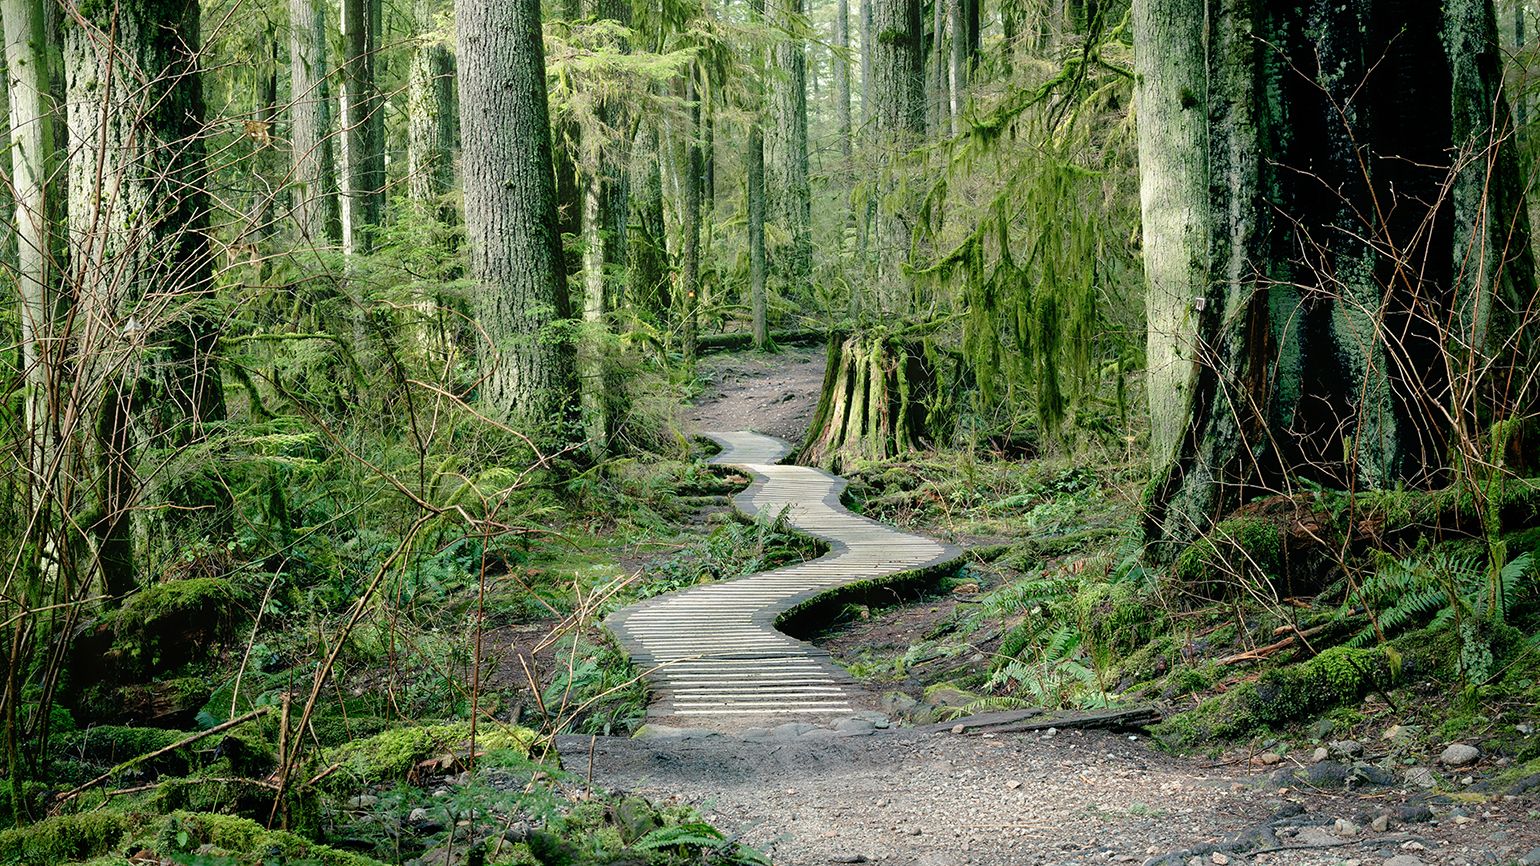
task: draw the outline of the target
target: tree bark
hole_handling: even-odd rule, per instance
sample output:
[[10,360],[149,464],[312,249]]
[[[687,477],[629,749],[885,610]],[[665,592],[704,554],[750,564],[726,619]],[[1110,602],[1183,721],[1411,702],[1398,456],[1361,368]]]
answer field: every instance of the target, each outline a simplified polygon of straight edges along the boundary
[[407,100],[408,198],[424,214],[443,213],[442,198],[452,185],[456,119],[453,58],[446,46],[441,43],[436,15],[438,3],[433,0],[415,0],[414,16],[418,31],[418,43],[413,50],[409,67]]
[[381,0],[341,0],[341,18],[344,55],[342,70],[342,179],[341,214],[343,251],[345,255],[369,252],[383,213],[384,179],[383,103],[378,87],[379,40],[382,26]]
[[22,387],[23,420],[27,499],[40,520],[46,512],[37,510],[47,501],[58,436],[49,399],[58,386],[59,354],[53,318],[57,290],[53,264],[55,234],[52,219],[54,146],[50,79],[43,3],[38,0],[5,0],[0,6],[4,24],[6,80],[10,129],[10,184],[14,207],[15,277],[20,304],[17,341]]
[[[1155,477],[1147,493],[1147,534],[1152,542],[1182,542],[1203,531],[1237,503],[1305,481],[1342,490],[1447,484],[1453,448],[1485,438],[1485,425],[1513,416],[1515,396],[1498,385],[1509,358],[1526,364],[1523,311],[1533,298],[1533,263],[1496,60],[1496,26],[1490,0],[1410,7],[1391,0],[1367,0],[1350,8],[1322,1],[1285,8],[1250,0],[1140,0],[1134,5],[1146,267],[1149,284],[1149,390]],[[1161,543],[1157,558],[1175,550]]]
[[631,158],[632,219],[628,230],[627,265],[628,294],[634,308],[651,324],[661,326],[667,322],[671,301],[669,294],[667,236],[664,215],[660,140],[657,121],[644,116],[640,122]]
[[833,34],[835,53],[832,59],[835,96],[836,145],[841,159],[840,170],[848,180],[852,171],[852,133],[850,41],[849,22],[849,0],[836,0]]
[[688,363],[693,363],[696,353],[697,321],[700,285],[700,254],[703,171],[702,142],[702,100],[697,79],[704,72],[693,64],[686,73],[684,81],[684,98],[689,116],[686,128],[685,155],[681,182],[682,202],[680,221],[682,237],[681,248],[681,292],[683,336],[683,353]]
[[[764,119],[763,104],[764,76],[768,72],[763,57],[755,56],[756,77],[753,109],[748,126],[745,158],[747,181],[746,198],[750,296],[753,342],[755,349],[766,350],[769,346],[767,271],[765,244],[765,154],[762,126]],[[753,23],[763,24],[765,0],[749,0]]]
[[[768,182],[778,192],[774,199],[779,211],[777,217],[789,239],[788,249],[776,257],[776,271],[782,297],[789,299],[810,298],[812,277],[811,198],[809,165],[805,46],[801,37],[789,36],[776,43],[775,55],[778,74],[770,79],[772,128],[779,139],[771,149],[776,158]],[[775,18],[776,29],[792,34],[800,33],[804,27],[801,0],[773,0],[769,11]]]
[[327,49],[326,6],[317,0],[290,0],[290,144],[293,163],[292,216],[302,238],[317,246],[341,241],[341,216],[336,191],[335,151],[332,136],[331,101],[326,53]]
[[117,598],[136,585],[132,514],[142,500],[169,506],[165,520],[179,524],[209,512],[227,519],[227,498],[198,492],[201,466],[158,467],[155,491],[141,490],[135,463],[153,448],[165,459],[188,459],[189,447],[204,440],[206,424],[226,417],[220,375],[212,354],[218,333],[201,306],[213,290],[204,153],[204,107],[197,53],[201,44],[198,4],[192,0],[123,0],[85,10],[67,27],[65,43],[71,147],[69,251],[80,321],[90,323],[76,351],[75,388],[104,396],[97,417],[100,512],[92,529],[98,540],[98,560],[107,594]]
[[575,394],[572,344],[558,326],[570,316],[558,227],[539,0],[456,0],[466,227],[473,275],[479,285],[475,305],[478,322],[486,334],[481,350],[481,402],[491,414],[535,436],[537,442],[554,443],[565,440]]
[[919,0],[872,0],[872,84],[867,95],[872,96],[874,149],[878,164],[890,167],[882,173],[873,201],[888,199],[894,204],[876,209],[873,237],[876,247],[876,283],[873,300],[880,316],[903,316],[910,312],[912,288],[903,267],[909,245],[910,227],[906,204],[892,194],[899,188],[892,168],[898,165],[901,156],[917,144],[925,128],[925,102],[923,88],[921,8]]

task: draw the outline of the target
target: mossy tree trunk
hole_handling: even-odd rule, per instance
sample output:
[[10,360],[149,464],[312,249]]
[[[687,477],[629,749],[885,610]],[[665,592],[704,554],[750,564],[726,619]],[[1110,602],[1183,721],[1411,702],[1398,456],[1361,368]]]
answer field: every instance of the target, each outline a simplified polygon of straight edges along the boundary
[[[763,57],[755,57],[755,63],[758,79],[749,85],[754,88],[752,111],[746,137],[745,167],[746,175],[746,210],[751,318],[754,347],[762,351],[769,348],[767,269],[765,243],[766,192],[765,187],[765,144],[763,136],[763,87],[760,83],[767,72]],[[750,0],[750,11],[756,24],[764,24],[765,0]]]
[[379,90],[379,51],[382,22],[381,0],[341,0],[341,26],[343,50],[341,114],[342,170],[341,223],[343,250],[346,255],[369,252],[375,229],[380,225],[383,213],[385,180],[384,133],[384,101]]
[[920,0],[872,0],[872,81],[867,94],[873,100],[872,120],[874,155],[878,165],[886,166],[873,191],[872,202],[883,201],[888,204],[876,208],[873,240],[876,247],[876,284],[872,290],[873,313],[881,317],[908,315],[912,302],[912,288],[903,268],[908,253],[912,216],[901,199],[896,171],[901,157],[920,141],[925,122],[925,103],[923,81],[923,35]]
[[1155,542],[1189,541],[1232,507],[1258,494],[1291,491],[1301,480],[1343,489],[1434,485],[1446,482],[1455,443],[1483,437],[1481,426],[1518,411],[1491,372],[1503,356],[1522,359],[1524,314],[1535,293],[1528,227],[1509,143],[1510,122],[1499,90],[1495,22],[1490,0],[1426,4],[1370,0],[1344,5],[1322,1],[1284,8],[1254,0],[1137,0],[1134,5],[1149,333],[1149,378],[1154,476],[1147,498],[1148,537]]
[[681,289],[680,294],[683,353],[687,362],[693,363],[696,353],[697,319],[699,305],[703,182],[703,118],[700,79],[705,72],[693,63],[684,75],[683,92],[689,118],[685,125],[684,160],[679,169],[682,205],[680,217],[681,241]]
[[831,341],[821,396],[798,461],[838,472],[862,462],[878,461],[898,456],[928,444],[932,438],[930,419],[939,414],[935,411],[940,392],[937,366],[922,342],[895,339],[874,330]]
[[628,297],[632,309],[653,325],[666,325],[671,304],[669,288],[669,266],[664,206],[659,126],[655,118],[643,116],[639,121],[639,127],[631,153],[630,181],[631,201],[626,260]]
[[768,127],[775,139],[769,151],[774,155],[769,178],[777,219],[789,242],[774,258],[773,264],[782,298],[795,301],[812,297],[811,187],[809,173],[808,119],[806,85],[806,49],[801,34],[805,29],[802,0],[769,0],[774,27],[786,35],[774,47],[775,74],[769,77],[771,121]]
[[326,3],[321,0],[290,0],[290,146],[293,164],[292,202],[291,213],[302,240],[319,245],[338,242],[341,236],[339,203],[336,193],[336,171],[333,141],[327,46]]
[[159,528],[212,515],[211,533],[228,521],[228,493],[193,461],[206,460],[206,426],[226,418],[221,376],[212,352],[218,335],[205,305],[214,287],[206,184],[204,104],[199,68],[200,16],[196,0],[123,0],[91,7],[66,25],[65,40],[71,156],[69,167],[69,281],[75,292],[79,321],[92,323],[79,336],[73,387],[103,396],[95,419],[99,502],[93,532],[98,541],[97,559],[107,595],[119,597],[137,586],[135,536],[148,539],[151,521],[145,502],[165,507],[166,517],[152,521]]

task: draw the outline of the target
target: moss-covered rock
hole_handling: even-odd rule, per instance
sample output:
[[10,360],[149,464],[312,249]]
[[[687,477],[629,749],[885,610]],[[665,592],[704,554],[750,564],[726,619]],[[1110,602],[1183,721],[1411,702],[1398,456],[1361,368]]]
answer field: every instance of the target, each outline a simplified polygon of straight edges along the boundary
[[1164,611],[1135,583],[1126,581],[1116,583],[1086,582],[1077,591],[1074,601],[1077,618],[1095,650],[1119,658],[1129,655],[1152,640],[1158,627],[1164,620]]
[[243,594],[231,580],[215,577],[195,577],[156,584],[131,597],[112,617],[111,625],[118,647],[137,658],[148,669],[170,669],[207,654],[210,647],[228,641],[236,628],[246,618]]
[[1401,675],[1401,655],[1389,646],[1370,649],[1330,648],[1305,663],[1268,670],[1258,680],[1242,684],[1162,723],[1154,730],[1161,739],[1174,746],[1186,748],[1233,739],[1288,722],[1295,721],[1347,702],[1357,701],[1370,691],[1390,689]]
[[1276,521],[1261,517],[1235,517],[1220,522],[1203,538],[1186,547],[1178,557],[1172,569],[1172,576],[1182,589],[1205,598],[1229,598],[1249,582],[1275,583],[1285,577],[1284,532]]
[[30,826],[0,832],[0,864],[23,864],[27,866],[47,866],[87,860],[101,856],[118,846],[131,827],[127,817],[113,812],[94,812],[85,814],[57,816]]

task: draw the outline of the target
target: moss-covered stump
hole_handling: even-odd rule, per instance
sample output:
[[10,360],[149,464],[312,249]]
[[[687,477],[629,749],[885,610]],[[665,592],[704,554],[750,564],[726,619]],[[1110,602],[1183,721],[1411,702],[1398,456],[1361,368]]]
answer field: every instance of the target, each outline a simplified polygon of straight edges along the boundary
[[935,432],[936,406],[941,395],[937,362],[925,342],[897,339],[881,331],[852,334],[842,340],[831,340],[821,396],[798,461],[839,473],[861,462],[879,461],[900,455],[930,442]]
[[1225,741],[1298,720],[1339,705],[1359,700],[1371,692],[1389,690],[1402,676],[1402,660],[1399,653],[1389,646],[1370,649],[1330,648],[1305,663],[1269,670],[1255,681],[1242,684],[1162,723],[1155,730],[1156,735],[1169,744],[1184,749]]
[[246,858],[257,858],[256,862],[271,863],[305,862],[328,866],[384,866],[380,861],[313,842],[293,833],[269,830],[255,821],[235,816],[188,812],[177,812],[159,820],[142,844],[161,854],[183,851],[197,851],[207,855],[236,857],[244,862]]
[[[328,777],[326,784],[339,789],[349,789],[359,782],[371,784],[391,784],[413,780],[427,763],[429,771],[448,771],[461,765],[471,750],[469,723],[459,723],[400,728],[386,731],[369,738],[345,743],[328,752],[325,760],[339,765],[339,771]],[[475,747],[477,754],[509,752],[522,757],[528,755],[538,736],[531,729],[484,723],[478,726]]]

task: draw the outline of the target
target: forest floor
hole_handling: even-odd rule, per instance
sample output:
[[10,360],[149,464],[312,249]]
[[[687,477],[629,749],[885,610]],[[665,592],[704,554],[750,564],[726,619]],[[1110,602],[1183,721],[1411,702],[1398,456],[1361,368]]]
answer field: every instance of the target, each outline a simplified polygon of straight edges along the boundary
[[[1540,864],[1540,813],[1532,796],[1431,796],[1416,785],[1391,783],[1354,789],[1355,761],[1233,754],[1219,760],[1167,755],[1143,736],[1077,730],[959,736],[944,725],[841,733],[794,724],[748,736],[680,732],[642,739],[565,737],[560,742],[566,768],[602,788],[695,807],[729,837],[762,850],[779,866],[879,862],[925,866],[1019,866],[1056,863],[1272,864],[1342,864],[1346,866],[1515,863]],[[704,390],[686,416],[696,430],[752,429],[799,441],[818,395],[825,356],[819,350],[790,349],[776,356],[718,355],[701,362]],[[831,635],[830,648],[846,659],[859,654],[862,643],[886,644],[923,630],[954,602],[935,598],[928,603],[881,610],[871,622]]]

